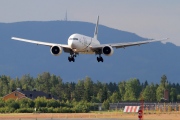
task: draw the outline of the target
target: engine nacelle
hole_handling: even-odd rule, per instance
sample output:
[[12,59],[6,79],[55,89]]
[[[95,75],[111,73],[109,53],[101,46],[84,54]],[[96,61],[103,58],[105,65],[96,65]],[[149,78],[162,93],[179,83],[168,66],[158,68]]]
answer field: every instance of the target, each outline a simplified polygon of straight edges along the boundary
[[106,46],[102,48],[102,53],[107,56],[111,56],[114,52],[113,48],[110,46]]
[[52,55],[57,56],[61,54],[62,52],[62,47],[58,46],[52,46],[50,50],[51,54],[54,54]]

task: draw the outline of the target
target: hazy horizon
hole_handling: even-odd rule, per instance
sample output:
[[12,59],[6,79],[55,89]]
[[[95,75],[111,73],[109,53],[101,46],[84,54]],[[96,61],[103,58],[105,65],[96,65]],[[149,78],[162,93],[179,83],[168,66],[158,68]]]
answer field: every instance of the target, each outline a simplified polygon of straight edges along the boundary
[[112,28],[131,32],[135,33],[140,36],[147,38],[167,38],[165,37],[171,38],[167,41],[174,43],[176,45],[180,46],[180,33],[179,35],[180,27],[179,22],[180,18],[179,14],[180,10],[180,0],[160,0],[156,1],[148,0],[145,1],[141,0],[132,1],[128,0],[125,1],[121,0],[115,0],[111,1],[109,0],[97,1],[93,0],[89,1],[80,0],[76,1],[70,0],[39,0],[35,1],[19,0],[14,1],[10,0],[0,0],[0,23],[8,23],[26,21],[45,21],[64,20],[66,12],[67,10],[68,17],[67,15],[69,21],[82,21],[86,22],[95,23],[98,15],[100,16],[100,24]]

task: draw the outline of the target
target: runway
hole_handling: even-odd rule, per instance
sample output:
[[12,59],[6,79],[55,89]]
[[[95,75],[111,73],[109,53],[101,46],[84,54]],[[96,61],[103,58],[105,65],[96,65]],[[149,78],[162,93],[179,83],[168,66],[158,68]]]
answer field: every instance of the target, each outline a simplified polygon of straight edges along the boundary
[[136,119],[130,119],[124,118],[126,119],[120,118],[36,118],[38,119],[30,118],[26,118],[16,119],[12,119],[2,118],[4,119],[0,119],[1,120],[138,120]]
[[[118,113],[67,113],[46,113],[37,114],[27,113],[12,113],[10,114],[0,114],[0,120],[138,120],[138,114],[134,114]],[[180,116],[180,113],[176,111],[172,112],[164,113],[156,112],[158,113],[144,114],[144,120],[179,120]]]

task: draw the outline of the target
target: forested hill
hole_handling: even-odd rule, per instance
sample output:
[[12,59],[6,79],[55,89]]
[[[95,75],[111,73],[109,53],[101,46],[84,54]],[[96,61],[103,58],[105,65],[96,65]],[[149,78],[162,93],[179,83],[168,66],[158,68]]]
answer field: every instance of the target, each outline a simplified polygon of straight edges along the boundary
[[[70,35],[74,33],[79,33],[84,34],[88,36],[93,36],[95,24],[83,22],[69,21],[51,21],[49,22],[28,22],[6,23],[0,23],[0,53],[1,57],[0,64],[0,74],[3,75],[3,74],[11,76],[13,78],[20,77],[25,74],[29,74],[34,77],[38,74],[46,71],[59,76],[65,81],[71,81],[78,82],[76,81],[83,78],[86,76],[90,76],[93,80],[97,80],[107,82],[111,81],[116,82],[123,80],[127,80],[131,78],[137,78],[141,81],[147,80],[150,82],[157,82],[163,74],[166,74],[168,78],[168,81],[174,82],[178,82],[179,79],[178,76],[180,73],[180,63],[179,65],[180,57],[179,52],[180,48],[170,43],[164,44],[160,42],[152,43],[140,46],[130,47],[125,49],[121,49],[115,50],[114,54],[110,57],[103,56],[104,58],[104,63],[97,63],[95,55],[79,55],[76,59],[75,63],[69,63],[68,58],[69,54],[64,53],[57,57],[50,54],[50,48],[45,46],[39,46],[32,44],[15,41],[9,39],[13,36],[49,42],[67,44],[67,40]],[[98,39],[103,43],[123,42],[136,41],[142,40],[145,38],[140,37],[135,34],[110,28],[100,25],[99,30]]]

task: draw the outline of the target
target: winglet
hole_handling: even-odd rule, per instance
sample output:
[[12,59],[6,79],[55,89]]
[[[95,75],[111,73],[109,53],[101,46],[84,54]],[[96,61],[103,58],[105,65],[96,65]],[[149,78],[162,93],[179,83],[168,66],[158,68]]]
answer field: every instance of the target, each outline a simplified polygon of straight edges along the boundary
[[94,33],[94,38],[97,39],[98,29],[99,19],[99,15],[97,18],[97,21]]
[[161,39],[151,39],[149,40],[156,41],[164,41],[169,39],[171,38],[163,38]]

